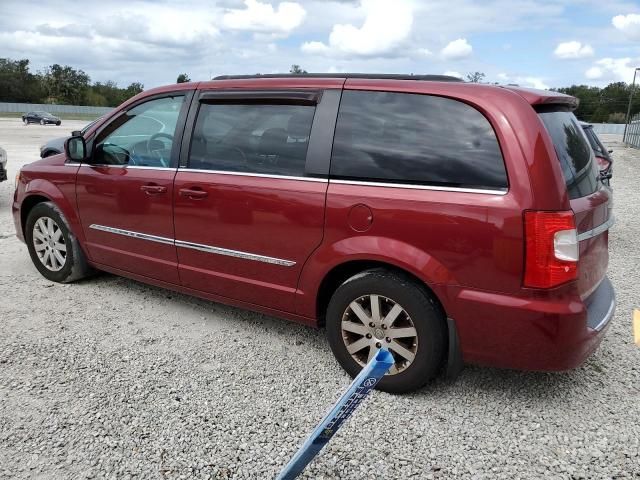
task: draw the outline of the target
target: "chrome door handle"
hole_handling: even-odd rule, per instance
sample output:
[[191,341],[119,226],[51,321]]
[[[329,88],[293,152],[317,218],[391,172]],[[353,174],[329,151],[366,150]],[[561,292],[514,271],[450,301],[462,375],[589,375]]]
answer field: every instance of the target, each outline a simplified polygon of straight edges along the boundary
[[167,187],[158,185],[142,185],[139,189],[149,195],[155,195],[165,193],[167,192]]
[[205,191],[201,189],[195,189],[183,188],[179,190],[179,194],[180,196],[189,198],[194,199],[200,199],[204,198],[208,196],[208,192]]

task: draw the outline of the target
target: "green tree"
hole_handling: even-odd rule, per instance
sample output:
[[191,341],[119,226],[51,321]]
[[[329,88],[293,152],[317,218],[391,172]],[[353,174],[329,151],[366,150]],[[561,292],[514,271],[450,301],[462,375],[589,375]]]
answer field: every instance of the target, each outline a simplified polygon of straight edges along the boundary
[[485,78],[485,74],[482,72],[475,71],[477,72],[472,72],[467,74],[466,77],[467,81],[473,83],[481,83],[484,78]]
[[138,82],[133,82],[125,89],[124,93],[126,97],[125,100],[134,96],[144,91],[144,86],[142,83]]
[[187,73],[182,73],[178,75],[176,83],[183,83],[190,82],[191,80]]
[[25,59],[17,60],[13,60],[6,58],[0,58],[0,101],[23,102],[29,102],[38,103],[42,101],[44,94],[41,84],[41,78],[29,72],[29,60]]
[[66,65],[53,64],[44,72],[43,79],[44,88],[50,101],[63,104],[80,104],[85,98],[86,93],[89,87],[90,78],[84,71],[75,69]]
[[290,69],[289,73],[296,75],[303,75],[308,73],[307,71],[302,69],[299,65],[295,64],[293,64]]

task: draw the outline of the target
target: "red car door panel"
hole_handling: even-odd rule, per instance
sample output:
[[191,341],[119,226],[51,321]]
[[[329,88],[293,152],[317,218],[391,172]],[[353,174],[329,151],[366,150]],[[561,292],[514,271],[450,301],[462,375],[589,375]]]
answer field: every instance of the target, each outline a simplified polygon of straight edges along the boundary
[[[174,193],[176,242],[181,279],[184,286],[290,312],[293,307],[293,298],[301,268],[309,255],[321,242],[327,180],[274,178],[209,173],[180,170],[176,176]],[[180,193],[186,190],[195,190],[200,195],[191,196]]]
[[341,91],[336,89],[322,92],[314,90],[287,92],[251,91],[201,92],[197,106],[190,110],[188,125],[193,125],[182,144],[181,163],[174,184],[175,235],[181,283],[187,287],[287,312],[294,312],[296,289],[300,273],[307,259],[322,242],[331,143]]
[[175,247],[172,241],[174,234],[172,218],[172,198],[175,169],[156,170],[130,167],[94,166],[83,165],[78,171],[76,192],[89,255],[95,262],[169,282],[179,284]]
[[94,262],[174,284],[180,284],[177,267],[177,256],[174,241],[173,212],[173,184],[177,169],[181,138],[192,92],[182,92],[175,94],[167,93],[133,105],[115,117],[99,131],[94,139],[91,159],[78,170],[76,186],[77,201],[89,256]]

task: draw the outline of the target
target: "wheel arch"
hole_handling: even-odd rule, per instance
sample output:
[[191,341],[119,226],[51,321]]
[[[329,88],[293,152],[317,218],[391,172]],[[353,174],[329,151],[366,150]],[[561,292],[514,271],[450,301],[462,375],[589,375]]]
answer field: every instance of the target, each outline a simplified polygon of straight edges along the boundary
[[375,269],[382,269],[407,277],[423,289],[434,301],[444,318],[446,318],[446,312],[442,302],[434,290],[422,279],[414,273],[406,269],[391,263],[379,260],[349,260],[335,266],[325,274],[319,286],[316,296],[316,315],[318,326],[324,326],[326,310],[330,299],[339,286],[351,277],[368,270]]
[[75,190],[67,193],[74,196],[70,199],[58,186],[48,180],[40,179],[34,179],[26,185],[26,192],[24,197],[20,203],[20,226],[24,235],[25,231],[26,219],[33,208],[38,204],[44,202],[52,202],[62,213],[68,224],[71,231],[79,241],[82,246],[84,246],[84,235],[75,205]]
[[22,234],[25,235],[25,227],[27,218],[29,214],[32,210],[37,204],[47,202],[51,202],[52,200],[46,196],[39,194],[31,194],[25,197],[21,204],[20,213],[21,226]]

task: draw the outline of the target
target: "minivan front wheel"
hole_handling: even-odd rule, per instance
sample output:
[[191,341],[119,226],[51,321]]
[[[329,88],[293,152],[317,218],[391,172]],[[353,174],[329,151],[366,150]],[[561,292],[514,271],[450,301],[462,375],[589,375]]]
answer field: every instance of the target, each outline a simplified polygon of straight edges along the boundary
[[42,275],[49,280],[62,283],[72,282],[88,275],[92,272],[81,249],[77,240],[70,230],[68,224],[61,211],[52,202],[43,202],[36,205],[28,214],[25,226],[25,238],[31,259],[35,266]]
[[378,389],[394,393],[404,393],[420,388],[436,376],[443,362],[447,339],[445,318],[425,288],[404,275],[382,269],[372,269],[350,278],[336,290],[327,308],[326,325],[330,345],[341,366],[352,376],[356,376],[360,370],[375,354],[379,348],[386,348],[393,354],[395,363],[387,374],[378,384]]

